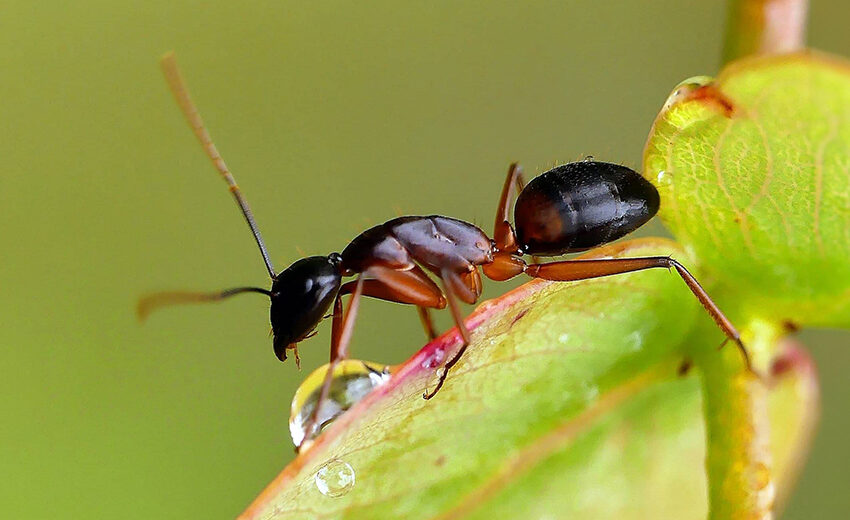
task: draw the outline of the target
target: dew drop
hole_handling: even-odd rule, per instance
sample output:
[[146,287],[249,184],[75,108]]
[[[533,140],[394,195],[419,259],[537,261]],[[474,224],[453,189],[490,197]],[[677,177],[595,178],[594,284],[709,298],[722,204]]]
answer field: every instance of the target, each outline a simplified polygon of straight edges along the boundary
[[583,162],[593,162],[595,159],[596,158],[592,155],[587,155],[583,160]]
[[631,351],[636,352],[642,350],[644,345],[644,338],[640,331],[634,331],[627,337],[628,347]]
[[445,352],[443,348],[435,348],[431,354],[424,359],[421,363],[421,367],[426,369],[431,368],[435,368],[441,365],[445,357]]
[[671,185],[673,181],[672,173],[662,169],[663,170],[659,170],[656,176],[656,186],[661,187],[666,187]]
[[[387,382],[390,377],[390,367],[371,362],[349,359],[340,362],[334,371],[327,400],[322,404],[317,415],[317,420],[321,430],[366,396],[375,388]],[[318,434],[306,438],[306,427],[317,403],[328,366],[327,363],[309,375],[296,391],[292,401],[289,423],[290,435],[295,446],[300,446]]]
[[696,90],[704,86],[711,84],[714,80],[708,76],[696,76],[685,80],[675,87],[664,104],[662,111],[670,109],[674,105],[686,99]]
[[317,471],[315,475],[315,483],[318,489],[323,495],[334,498],[343,496],[349,492],[355,485],[355,472],[352,466],[347,462],[337,459],[332,459],[321,466]]
[[437,387],[440,379],[445,371],[445,367],[440,367],[432,371],[428,377],[424,390],[424,394],[429,394],[433,389]]
[[586,403],[590,403],[595,402],[599,395],[599,389],[596,385],[584,382],[582,384],[582,397]]

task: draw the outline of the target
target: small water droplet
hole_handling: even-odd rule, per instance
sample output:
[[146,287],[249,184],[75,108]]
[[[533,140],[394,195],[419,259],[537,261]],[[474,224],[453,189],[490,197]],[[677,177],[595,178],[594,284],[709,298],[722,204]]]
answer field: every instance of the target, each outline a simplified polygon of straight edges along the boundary
[[685,80],[675,87],[664,104],[662,111],[670,109],[674,105],[686,99],[696,90],[704,86],[711,84],[714,80],[708,76],[696,76]]
[[[317,415],[320,430],[328,425],[377,387],[388,381],[390,377],[390,368],[377,363],[348,359],[339,363],[334,372],[327,400],[322,404]],[[291,406],[289,424],[291,438],[295,446],[303,446],[318,434],[306,438],[306,427],[317,403],[328,365],[326,364],[309,375],[296,391]]]
[[586,403],[590,403],[596,400],[599,394],[599,388],[595,385],[583,381],[582,386],[582,396]]
[[421,367],[427,369],[431,368],[435,368],[441,365],[445,357],[445,353],[444,349],[440,348],[436,348],[428,357],[421,362]]
[[673,174],[665,170],[660,170],[656,176],[656,185],[660,187],[664,187],[672,185],[673,180]]
[[424,391],[425,394],[428,394],[436,388],[445,370],[445,367],[440,367],[431,372],[426,383]]
[[323,495],[334,498],[343,496],[349,492],[355,485],[355,472],[352,466],[347,462],[337,459],[332,459],[321,466],[317,471],[315,475],[315,482],[318,489]]
[[583,160],[583,162],[593,162],[595,159],[593,155],[587,155]]
[[642,350],[643,346],[644,339],[642,334],[638,331],[633,331],[627,338],[628,346],[632,352],[636,352]]
[[569,340],[570,336],[566,333],[563,333],[558,336],[558,342],[562,344],[566,344]]

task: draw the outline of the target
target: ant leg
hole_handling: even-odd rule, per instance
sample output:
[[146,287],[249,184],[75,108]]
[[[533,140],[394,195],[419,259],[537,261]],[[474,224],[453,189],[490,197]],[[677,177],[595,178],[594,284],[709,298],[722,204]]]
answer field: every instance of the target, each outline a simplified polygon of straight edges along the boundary
[[445,292],[452,315],[462,338],[462,345],[456,354],[444,365],[442,374],[439,377],[436,387],[432,391],[423,393],[423,398],[427,400],[433,398],[443,385],[449,371],[461,358],[470,343],[470,334],[465,325],[455,292],[455,287],[462,286],[463,282],[460,276],[451,271],[445,269],[441,271],[441,277],[444,281]]
[[[390,301],[417,305],[421,307],[445,308],[446,302],[438,286],[418,267],[405,271],[399,271],[381,266],[372,266],[361,274],[355,281],[343,284],[334,302],[330,361],[316,406],[305,429],[305,439],[312,439],[318,426],[318,412],[329,394],[333,373],[339,362],[348,357],[348,348],[361,296],[367,296]],[[347,312],[343,315],[342,296],[352,294]]]
[[509,168],[506,180],[503,186],[495,219],[494,232],[493,237],[497,247],[500,251],[507,252],[516,252],[518,249],[515,233],[510,223],[511,202],[515,199],[525,186],[525,182],[522,173],[522,168],[516,163],[512,163]]
[[[432,340],[439,336],[429,312],[428,308],[445,308],[446,302],[439,287],[417,266],[405,271],[400,271],[380,266],[373,266],[370,270],[370,274],[376,278],[365,281],[364,290],[364,295],[390,301],[416,305],[418,313],[427,337]],[[347,290],[351,282],[343,286],[343,290]]]
[[438,337],[438,333],[435,327],[430,313],[428,307],[417,306],[417,310],[424,329],[429,341],[432,341]]
[[465,300],[462,291],[457,291],[462,300],[473,305],[478,299],[483,291],[482,282],[480,274],[477,268],[475,268],[460,276],[464,286],[469,291],[472,296],[471,301]]
[[[422,269],[417,266],[407,270],[401,271],[382,266],[373,266],[368,269],[369,278],[364,281],[363,295],[393,302],[416,305],[421,307],[442,309],[447,305],[441,290],[425,273]],[[344,294],[352,292],[356,281],[343,284],[339,293]]]
[[429,312],[428,308],[436,308],[440,309],[446,307],[446,302],[439,288],[418,266],[406,271],[400,271],[380,266],[370,267],[370,274],[376,278],[365,280],[364,295],[394,302],[412,304],[416,305],[418,313],[427,337],[431,340],[435,339],[438,335]]
[[348,348],[363,289],[364,283],[364,274],[358,278],[353,291],[347,311],[343,317],[342,301],[343,291],[339,293],[336,298],[334,304],[330,361],[321,389],[320,394],[315,407],[305,428],[304,440],[311,439],[314,435],[318,425],[318,413],[322,406],[329,396],[333,373],[340,361],[346,359],[348,355]]
[[736,344],[742,355],[749,371],[753,372],[749,355],[740,338],[740,334],[731,322],[722,312],[712,300],[693,275],[683,266],[671,257],[655,257],[588,259],[571,260],[529,265],[525,271],[529,276],[557,281],[571,281],[588,279],[619,274],[653,268],[675,269],[676,271],[722,331],[726,334],[727,338]]

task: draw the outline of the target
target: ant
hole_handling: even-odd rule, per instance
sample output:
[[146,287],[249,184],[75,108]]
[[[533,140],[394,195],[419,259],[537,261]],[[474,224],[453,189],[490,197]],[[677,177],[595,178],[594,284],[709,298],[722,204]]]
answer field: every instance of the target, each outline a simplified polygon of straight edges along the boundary
[[[520,166],[511,164],[501,192],[492,239],[472,223],[444,216],[402,216],[373,227],[353,239],[340,253],[302,258],[280,272],[275,271],[248,205],[232,175],[214,145],[189,94],[172,52],[163,57],[161,63],[168,85],[187,120],[218,172],[223,176],[255,238],[272,282],[271,290],[257,287],[239,287],[212,293],[169,292],[155,294],[139,300],[139,317],[145,317],[152,309],[169,304],[220,300],[251,291],[269,297],[274,352],[281,361],[287,360],[287,350],[292,350],[299,368],[298,343],[314,335],[316,327],[333,306],[330,363],[313,416],[305,431],[307,439],[317,431],[316,413],[327,398],[335,366],[348,357],[348,348],[360,300],[364,296],[416,306],[428,337],[437,337],[428,309],[449,309],[462,339],[462,346],[446,363],[434,389],[422,396],[430,400],[442,387],[450,370],[458,363],[470,342],[470,331],[466,328],[459,302],[474,304],[480,298],[482,283],[479,267],[488,278],[501,282],[525,273],[529,277],[560,281],[576,281],[654,268],[674,269],[724,333],[740,350],[749,369],[751,362],[737,330],[683,265],[668,256],[624,258],[578,259],[528,264],[522,256],[555,256],[587,250],[617,240],[643,225],[657,213],[660,198],[655,187],[634,170],[620,165],[588,159],[558,166],[525,183]],[[347,311],[343,312],[342,296],[351,295]],[[513,226],[510,217],[511,203],[515,198]],[[355,280],[342,283],[347,276],[356,276]],[[425,271],[437,277],[439,286]]]

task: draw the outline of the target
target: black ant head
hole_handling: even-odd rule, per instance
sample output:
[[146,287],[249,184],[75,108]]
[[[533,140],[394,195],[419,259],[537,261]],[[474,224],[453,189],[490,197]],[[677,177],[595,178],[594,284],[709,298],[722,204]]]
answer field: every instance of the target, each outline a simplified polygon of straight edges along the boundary
[[274,339],[273,343],[275,353],[282,362],[286,359],[286,350],[309,336],[326,314],[338,292],[341,284],[341,256],[335,252],[328,256],[312,256],[297,261],[275,276],[271,292],[271,306],[270,315]]

